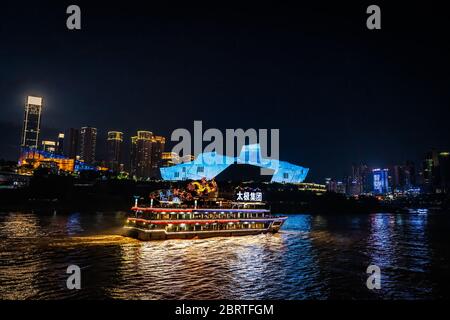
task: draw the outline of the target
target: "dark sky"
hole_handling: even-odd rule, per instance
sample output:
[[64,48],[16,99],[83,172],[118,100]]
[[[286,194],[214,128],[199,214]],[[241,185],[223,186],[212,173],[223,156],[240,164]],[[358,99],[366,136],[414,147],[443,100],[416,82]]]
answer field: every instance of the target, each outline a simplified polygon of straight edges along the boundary
[[104,138],[107,130],[122,130],[128,139],[139,128],[169,137],[175,128],[193,128],[193,120],[202,120],[205,128],[280,128],[281,158],[310,168],[310,180],[320,181],[327,176],[341,177],[348,172],[352,162],[364,162],[376,166],[384,166],[410,159],[417,160],[431,148],[450,149],[450,90],[449,15],[440,3],[424,2],[420,5],[406,1],[377,2],[382,11],[382,30],[371,31],[366,28],[366,9],[372,2],[349,3],[316,1],[309,5],[251,4],[246,5],[212,1],[201,4],[187,0],[182,4],[171,1],[113,2],[78,2],[82,11],[82,31],[66,30],[66,7],[73,2],[16,1],[2,4],[0,11],[0,89],[1,107],[0,130],[0,158],[16,159],[25,98],[29,94],[42,95],[45,100],[42,123],[42,138],[53,138],[58,131],[68,127],[95,126],[99,131],[99,154],[104,153]]

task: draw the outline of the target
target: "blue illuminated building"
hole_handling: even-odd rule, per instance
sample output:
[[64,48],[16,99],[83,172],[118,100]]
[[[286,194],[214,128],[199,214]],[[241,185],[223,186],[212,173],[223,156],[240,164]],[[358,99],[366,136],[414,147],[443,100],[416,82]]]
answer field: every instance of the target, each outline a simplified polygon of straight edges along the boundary
[[386,194],[389,192],[388,177],[388,169],[374,169],[372,170],[373,174],[373,183],[374,193],[377,194]]
[[272,177],[271,182],[286,183],[300,183],[304,181],[308,173],[309,169],[283,161],[266,158],[262,158],[260,144],[244,145],[238,157],[230,157],[213,152],[201,153],[195,160],[169,167],[160,168],[162,179],[168,181],[191,180],[198,180],[205,178],[209,180],[214,178],[230,166],[234,164],[245,164],[267,169]]

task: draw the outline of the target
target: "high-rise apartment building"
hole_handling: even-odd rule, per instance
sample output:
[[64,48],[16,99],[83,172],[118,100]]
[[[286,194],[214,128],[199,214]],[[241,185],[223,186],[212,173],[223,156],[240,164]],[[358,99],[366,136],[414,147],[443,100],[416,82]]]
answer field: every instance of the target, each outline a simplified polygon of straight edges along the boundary
[[80,160],[81,160],[88,164],[93,164],[95,161],[96,149],[97,129],[92,127],[82,127],[80,131]]
[[38,149],[38,142],[39,138],[41,117],[43,102],[43,98],[34,96],[28,96],[25,106],[24,119],[21,140],[21,147],[31,148]]
[[65,131],[64,135],[63,154],[69,158],[72,159],[76,159],[76,158],[79,153],[79,136],[80,134],[78,129],[74,128],[70,128]]
[[449,194],[450,192],[450,152],[440,152],[439,155],[439,162],[440,190],[441,192]]
[[56,153],[62,155],[64,152],[64,137],[65,137],[64,133],[60,133],[59,132],[58,137],[56,144]]
[[165,145],[165,138],[161,136],[153,136],[152,143],[152,148],[151,152],[152,177],[155,178],[160,178],[160,173],[159,169],[162,165],[162,155],[164,151]]
[[388,181],[389,171],[388,169],[374,169],[372,170],[373,174],[373,190],[375,194],[386,194],[390,192],[389,183]]
[[122,151],[123,137],[123,133],[118,131],[109,131],[107,137],[107,153],[108,151],[107,167],[115,172],[120,172],[120,166],[122,162]]
[[156,136],[151,132],[142,130],[137,132],[136,136],[131,137],[130,164],[130,172],[131,176],[134,176],[139,179],[160,178],[160,171],[159,169],[162,165],[162,156],[164,152],[165,142],[165,138],[161,136]]
[[136,177],[137,165],[137,136],[132,136],[131,138],[130,157],[130,176],[134,177],[135,175]]
[[136,177],[142,179],[147,179],[152,177],[152,162],[151,164],[152,156],[152,149],[153,133],[149,131],[137,131],[136,148]]

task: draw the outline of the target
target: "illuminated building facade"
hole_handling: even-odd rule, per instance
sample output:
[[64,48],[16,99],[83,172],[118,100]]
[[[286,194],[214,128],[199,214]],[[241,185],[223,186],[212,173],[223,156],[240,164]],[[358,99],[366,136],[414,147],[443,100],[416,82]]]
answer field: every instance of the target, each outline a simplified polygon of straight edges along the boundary
[[373,174],[373,190],[375,194],[379,194],[380,195],[390,193],[388,180],[389,170],[387,169],[374,169],[372,170]]
[[177,154],[173,152],[162,152],[161,159],[161,167],[168,167],[181,163],[193,161],[196,158],[192,155],[186,155],[181,157]]
[[161,136],[156,136],[151,131],[137,131],[137,135],[131,138],[130,163],[130,173],[138,179],[160,178],[159,168],[163,165],[163,157],[165,145],[165,138]]
[[107,137],[107,150],[108,154],[107,165],[112,171],[116,172],[120,172],[120,166],[122,162],[122,151],[123,137],[123,133],[118,131],[109,131]]
[[53,167],[51,166],[56,166],[58,170],[69,172],[92,171],[107,171],[108,168],[98,166],[94,166],[81,161],[69,158],[63,155],[57,154],[52,152],[48,152],[43,150],[38,150],[34,148],[23,148],[19,160],[18,165],[19,169],[19,173],[24,174],[31,174],[36,169],[42,166]]
[[70,172],[73,172],[75,168],[75,159],[70,159],[62,155],[57,154],[43,150],[38,150],[34,148],[23,148],[19,160],[19,173],[31,174],[33,170],[34,170],[43,165],[56,165],[59,170]]
[[42,150],[47,152],[56,153],[56,142],[54,141],[45,140],[43,141],[42,142]]
[[169,167],[164,167],[160,168],[162,178],[169,181],[184,180],[198,180],[205,178],[209,180],[214,178],[231,165],[234,164],[246,164],[259,167],[271,171],[272,178],[270,182],[287,183],[301,183],[305,179],[309,169],[286,162],[262,157],[261,152],[260,144],[254,144],[252,145],[244,145],[238,157],[229,157],[224,155],[220,155],[215,152],[208,152],[199,154],[195,160],[188,162],[179,164]]
[[63,154],[67,157],[71,159],[76,159],[77,156],[79,151],[79,136],[80,134],[78,129],[74,128],[70,128],[65,131],[64,135]]
[[59,133],[56,145],[56,153],[57,153],[62,155],[64,152],[64,137],[65,137],[64,133]]
[[26,148],[38,148],[38,144],[40,129],[41,116],[43,103],[43,97],[28,96],[27,101],[25,105],[24,120],[21,139],[21,147]]
[[160,177],[159,168],[161,167],[162,159],[162,153],[164,152],[165,144],[165,138],[161,136],[153,136],[152,140],[151,159],[152,173],[152,177],[158,178]]
[[131,177],[136,176],[137,166],[137,136],[132,136],[131,138],[130,157],[130,175],[133,176]]
[[322,184],[312,183],[304,183],[304,182],[298,184],[298,190],[302,191],[306,191],[313,192],[317,194],[321,194],[326,192],[327,190],[327,186]]
[[92,127],[82,127],[80,131],[80,160],[81,160],[88,164],[92,164],[95,162],[96,148],[97,129]]
[[135,174],[137,178],[142,179],[149,179],[152,175],[152,165],[151,161],[152,157],[152,145],[153,133],[149,131],[138,131],[136,141],[136,151],[135,162],[136,160],[135,169],[136,173]]

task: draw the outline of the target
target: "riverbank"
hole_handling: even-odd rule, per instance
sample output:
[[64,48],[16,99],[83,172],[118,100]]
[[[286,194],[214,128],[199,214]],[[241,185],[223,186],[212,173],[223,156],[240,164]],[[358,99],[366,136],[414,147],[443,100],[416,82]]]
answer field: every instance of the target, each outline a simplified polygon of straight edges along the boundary
[[[50,176],[33,178],[28,187],[15,189],[0,189],[0,209],[5,211],[26,210],[72,210],[124,211],[129,210],[134,201],[134,196],[139,196],[143,202],[147,202],[149,193],[157,190],[183,186],[187,182],[173,183],[161,181],[137,182],[130,180],[102,180],[90,181],[76,180],[71,177]],[[270,205],[272,212],[283,213],[306,212],[314,214],[339,214],[358,213],[363,214],[379,212],[387,212],[398,213],[407,212],[409,208],[428,208],[432,207],[448,211],[448,197],[441,195],[425,195],[420,197],[390,201],[381,201],[374,197],[362,196],[356,198],[334,193],[318,193],[300,190],[294,185],[256,183],[245,185],[262,190],[264,200]],[[235,189],[240,183],[222,182],[219,185],[219,198],[233,199]]]

